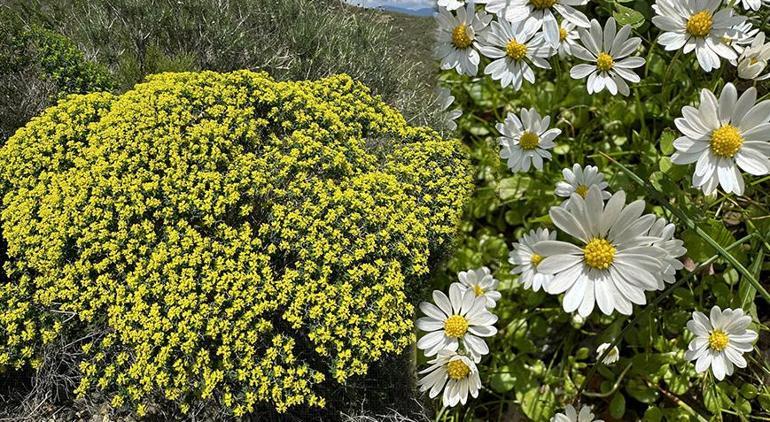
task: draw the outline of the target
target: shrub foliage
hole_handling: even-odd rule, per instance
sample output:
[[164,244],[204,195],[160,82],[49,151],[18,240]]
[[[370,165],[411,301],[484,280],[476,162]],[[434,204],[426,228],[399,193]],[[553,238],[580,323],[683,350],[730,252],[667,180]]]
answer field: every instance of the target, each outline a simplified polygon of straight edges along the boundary
[[4,140],[31,118],[57,99],[67,94],[107,90],[113,87],[111,76],[105,67],[86,59],[84,55],[70,39],[47,29],[34,25],[24,25],[20,19],[12,13],[0,9],[0,18],[3,22],[0,37],[0,139]]
[[323,406],[325,387],[366,372],[369,364],[412,343],[412,307],[405,293],[427,274],[429,264],[454,233],[460,209],[472,186],[464,149],[459,142],[442,140],[433,130],[408,126],[401,115],[348,76],[336,76],[314,82],[276,82],[264,73],[240,71],[223,75],[215,72],[160,74],[120,96],[104,93],[70,96],[18,131],[0,151],[0,180],[3,196],[2,221],[8,246],[7,281],[0,290],[0,366],[17,368],[67,356],[79,362],[77,394],[106,394],[114,405],[144,413],[166,399],[185,412],[192,403],[216,403],[239,415],[266,406],[283,412],[293,406]]

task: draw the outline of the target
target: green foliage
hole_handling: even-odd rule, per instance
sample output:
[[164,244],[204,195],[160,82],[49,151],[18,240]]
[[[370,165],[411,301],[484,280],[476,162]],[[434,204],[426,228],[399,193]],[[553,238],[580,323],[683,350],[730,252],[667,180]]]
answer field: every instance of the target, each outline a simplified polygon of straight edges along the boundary
[[[489,388],[464,409],[446,414],[462,421],[464,415],[484,420],[504,420],[517,411],[536,421],[547,420],[567,403],[589,403],[603,420],[697,420],[701,418],[768,418],[770,363],[765,352],[746,355],[750,366],[719,383],[709,374],[697,374],[692,363],[686,362],[683,355],[692,336],[684,326],[694,310],[708,309],[713,305],[744,308],[755,320],[751,328],[761,333],[759,349],[767,351],[766,331],[770,315],[769,303],[759,295],[748,274],[767,288],[770,244],[770,178],[747,178],[746,195],[709,198],[690,186],[692,167],[672,165],[670,158],[677,132],[673,122],[683,106],[695,104],[701,88],[719,91],[726,81],[737,79],[728,65],[709,76],[700,69],[693,55],[683,56],[661,51],[650,25],[650,1],[596,1],[587,14],[603,22],[612,15],[620,22],[633,25],[636,36],[642,36],[647,66],[639,71],[643,81],[631,86],[631,97],[587,94],[584,81],[569,78],[570,62],[553,59],[554,70],[536,70],[536,82],[515,93],[487,77],[470,79],[447,71],[443,77],[464,113],[458,124],[476,165],[477,189],[466,211],[462,242],[435,287],[444,290],[460,271],[487,265],[501,283],[502,298],[497,305],[499,335],[490,340],[491,355],[481,365],[482,383]],[[552,227],[547,211],[563,200],[554,196],[554,185],[563,178],[561,170],[574,164],[597,165],[605,175],[611,191],[625,190],[629,197],[647,199],[648,210],[675,222],[689,252],[678,284],[661,293],[647,293],[647,307],[635,307],[633,317],[595,314],[586,320],[563,313],[558,297],[523,289],[507,260],[513,242],[534,227]],[[554,158],[540,171],[512,175],[500,158],[495,124],[524,107],[535,107],[542,115],[550,115],[563,133],[556,140]],[[596,346],[617,340],[622,358],[614,366],[597,365]],[[760,99],[767,99],[767,86],[759,83]],[[633,173],[627,173],[613,162],[621,162]],[[743,91],[751,84],[742,81],[737,87]]]
[[0,104],[0,128],[4,139],[43,108],[55,100],[68,94],[107,90],[112,88],[111,76],[105,67],[88,60],[70,39],[42,27],[25,25],[16,14],[0,9],[0,17],[3,21],[3,30],[0,36]]
[[86,60],[81,52],[71,40],[54,32],[38,27],[32,27],[24,36],[28,44],[28,48],[32,49],[33,60],[37,60],[44,74],[54,82],[61,94],[78,93],[85,93],[93,91],[109,90],[111,86],[110,76],[105,67]]
[[[9,7],[33,22],[43,22],[68,35],[99,61],[114,70],[117,82],[122,89],[129,89],[148,75],[165,71],[213,70],[223,72],[241,69],[257,69],[267,71],[276,78],[284,80],[316,79],[344,72],[362,82],[409,117],[417,117],[419,122],[431,122],[431,110],[426,105],[433,88],[433,67],[420,64],[423,58],[416,55],[399,38],[399,33],[382,14],[345,5],[342,1],[294,0],[196,0],[180,2],[169,0],[9,0]],[[430,28],[433,21],[425,19],[414,26]]]
[[211,72],[159,74],[119,96],[103,93],[69,97],[18,131],[0,151],[0,178],[3,196],[2,221],[10,259],[5,267],[10,278],[0,288],[0,366],[10,369],[62,360],[76,361],[79,396],[107,397],[113,407],[142,414],[220,408],[237,416],[268,408],[280,412],[323,406],[333,391],[377,361],[400,352],[413,342],[413,306],[407,296],[425,280],[429,266],[449,244],[472,184],[465,149],[458,141],[445,141],[432,129],[409,126],[401,115],[348,76],[336,76],[315,82],[277,82],[263,73],[241,71],[225,74]]

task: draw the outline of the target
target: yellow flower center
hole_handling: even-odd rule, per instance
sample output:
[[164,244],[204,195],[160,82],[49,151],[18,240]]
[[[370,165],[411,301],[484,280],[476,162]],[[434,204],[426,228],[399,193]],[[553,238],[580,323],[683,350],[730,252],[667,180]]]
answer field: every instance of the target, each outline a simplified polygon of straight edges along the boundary
[[691,16],[688,20],[686,26],[686,31],[691,35],[697,37],[705,37],[711,32],[713,25],[713,16],[709,10],[704,10]]
[[527,46],[518,42],[514,39],[511,39],[506,46],[506,52],[507,56],[514,60],[519,60],[523,59],[526,55],[527,51]]
[[444,325],[444,329],[447,336],[452,337],[462,337],[467,331],[469,326],[467,320],[463,317],[459,315],[453,315],[445,320]]
[[521,135],[519,143],[520,147],[525,150],[534,150],[539,144],[539,136],[535,133],[527,131]]
[[482,287],[478,284],[477,284],[473,286],[473,289],[476,297],[479,297],[484,295],[484,291]]
[[602,71],[608,71],[612,69],[614,65],[614,61],[612,56],[606,52],[602,52],[598,55],[597,62],[597,68]]
[[610,267],[613,262],[616,251],[616,249],[608,240],[601,238],[594,238],[583,248],[584,256],[584,262],[592,268],[604,270]]
[[456,48],[461,49],[465,49],[471,46],[473,40],[472,39],[469,33],[468,26],[464,24],[461,24],[454,28],[452,32],[452,43]]
[[715,351],[720,352],[724,350],[728,346],[729,340],[728,335],[724,331],[718,330],[714,330],[709,336],[708,340],[710,348]]
[[460,380],[466,378],[470,372],[470,368],[463,361],[458,359],[448,362],[447,367],[447,372],[450,379],[456,380]]
[[530,258],[530,261],[533,266],[536,267],[541,263],[544,258],[540,255],[536,254],[532,254]]
[[589,186],[588,186],[581,184],[582,185],[578,185],[575,189],[575,193],[579,194],[581,197],[585,198],[589,190]]
[[537,9],[544,9],[549,8],[555,5],[558,1],[559,0],[530,0],[530,3]]
[[560,41],[562,41],[562,42],[567,39],[568,35],[568,32],[564,27],[560,27],[559,29],[559,33]]
[[727,124],[712,132],[710,146],[712,152],[719,157],[732,158],[739,151],[744,141],[738,129],[729,124]]

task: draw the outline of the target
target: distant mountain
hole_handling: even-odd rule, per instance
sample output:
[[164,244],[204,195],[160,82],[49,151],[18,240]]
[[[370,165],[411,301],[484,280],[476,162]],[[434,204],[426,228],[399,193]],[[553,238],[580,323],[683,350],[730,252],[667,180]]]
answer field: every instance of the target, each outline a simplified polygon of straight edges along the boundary
[[377,8],[390,12],[411,15],[415,16],[430,17],[435,13],[435,9],[430,7],[426,8],[415,9],[411,8],[406,8],[393,5],[384,5]]
[[380,0],[343,0],[347,3],[355,6],[380,10],[386,12],[422,17],[431,17],[437,11],[436,7],[430,7],[429,5],[435,2],[407,2],[407,4],[400,4],[396,1]]

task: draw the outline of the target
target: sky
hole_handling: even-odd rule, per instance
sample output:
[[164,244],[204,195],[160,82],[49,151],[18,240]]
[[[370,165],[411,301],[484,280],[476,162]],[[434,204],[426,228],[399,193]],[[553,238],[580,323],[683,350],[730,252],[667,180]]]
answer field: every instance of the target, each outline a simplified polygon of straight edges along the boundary
[[367,7],[394,6],[403,8],[417,10],[415,9],[429,8],[434,6],[436,0],[345,0],[350,3]]

